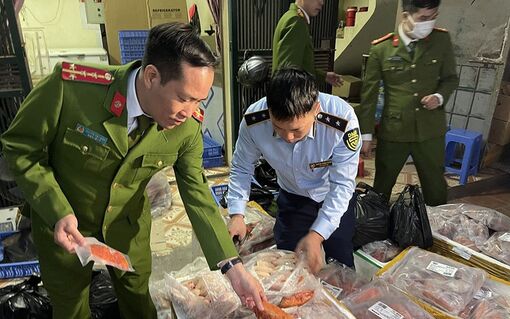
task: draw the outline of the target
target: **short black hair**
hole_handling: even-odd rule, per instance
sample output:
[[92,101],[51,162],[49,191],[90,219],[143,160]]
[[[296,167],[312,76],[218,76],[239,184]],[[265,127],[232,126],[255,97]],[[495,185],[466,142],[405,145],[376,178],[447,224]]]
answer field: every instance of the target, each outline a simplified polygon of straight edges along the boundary
[[142,63],[143,68],[150,64],[154,65],[160,71],[162,85],[171,80],[178,79],[182,76],[182,62],[186,62],[195,67],[208,67],[215,68],[219,63],[218,57],[214,54],[210,48],[200,37],[194,28],[189,24],[173,22],[157,25],[150,30],[146,44],[145,51]]
[[439,7],[441,0],[402,0],[402,5],[403,11],[406,11],[412,14],[424,8],[429,9],[431,9]]
[[267,96],[267,104],[271,115],[274,119],[282,121],[290,120],[301,117],[310,111],[317,100],[319,92],[317,88],[316,81],[312,74],[300,69],[293,67],[285,67],[278,70],[272,77],[269,84]]

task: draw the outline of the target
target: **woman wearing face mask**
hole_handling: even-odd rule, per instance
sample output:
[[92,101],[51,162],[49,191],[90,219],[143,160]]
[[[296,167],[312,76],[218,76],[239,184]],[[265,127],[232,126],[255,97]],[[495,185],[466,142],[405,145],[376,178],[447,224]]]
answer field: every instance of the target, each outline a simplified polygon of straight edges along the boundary
[[362,155],[370,156],[372,135],[374,131],[375,112],[380,83],[384,84],[385,100],[383,114],[380,123],[376,153],[376,171],[374,185],[375,189],[389,198],[397,177],[410,154],[418,172],[426,203],[433,206],[446,203],[447,186],[444,177],[444,138],[446,131],[446,123],[444,107],[450,95],[458,85],[455,59],[449,34],[445,29],[434,28],[439,11],[440,0],[403,0],[403,8],[402,19],[396,31],[373,41],[366,69],[366,74],[363,85],[361,103],[357,111],[363,140]]

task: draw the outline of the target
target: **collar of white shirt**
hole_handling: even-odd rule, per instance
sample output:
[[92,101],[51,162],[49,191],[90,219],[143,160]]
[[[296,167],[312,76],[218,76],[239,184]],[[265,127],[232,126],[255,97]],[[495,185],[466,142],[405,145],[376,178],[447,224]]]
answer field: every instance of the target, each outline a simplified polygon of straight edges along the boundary
[[303,13],[306,19],[308,24],[310,24],[310,20],[309,16],[305,10],[301,7],[298,5],[297,5],[300,10],[301,8],[301,10]]
[[398,31],[398,33],[404,44],[406,44],[405,45],[407,49],[409,45],[411,42],[415,42],[419,41],[416,39],[412,39],[404,32],[402,24],[399,24]]
[[138,73],[141,69],[141,66],[131,72],[129,76],[127,88],[127,96],[126,101],[127,107],[128,123],[127,121],[128,134],[132,132],[133,130],[137,128],[138,124],[136,118],[141,115],[144,115],[150,118],[148,114],[144,113],[141,107],[137,96],[136,89],[136,78]]

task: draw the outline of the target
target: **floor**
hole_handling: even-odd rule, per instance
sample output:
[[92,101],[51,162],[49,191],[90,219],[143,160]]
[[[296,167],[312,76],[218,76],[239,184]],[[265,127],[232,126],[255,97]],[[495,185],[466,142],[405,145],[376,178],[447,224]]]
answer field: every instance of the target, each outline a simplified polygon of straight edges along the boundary
[[[197,257],[203,255],[196,239],[193,234],[189,220],[184,211],[183,205],[178,193],[172,168],[165,171],[172,190],[172,207],[161,216],[154,218],[151,239],[151,245],[153,252],[153,279],[157,280],[166,272],[180,269]],[[509,192],[505,193],[486,195],[481,193],[476,196],[469,198],[460,194],[452,201],[456,202],[463,201],[498,209],[499,208],[507,209],[510,204]],[[415,184],[420,183],[413,163],[407,163],[402,170],[393,191],[392,199],[396,197],[408,183]],[[228,184],[228,166],[206,170],[210,185]],[[364,160],[364,177],[357,178],[358,182],[362,181],[372,186],[375,170],[375,163],[373,158]],[[490,169],[484,169],[476,177],[471,176],[468,181],[468,185],[475,184],[498,175],[501,171]],[[450,189],[466,189],[459,186],[458,176],[445,176]]]

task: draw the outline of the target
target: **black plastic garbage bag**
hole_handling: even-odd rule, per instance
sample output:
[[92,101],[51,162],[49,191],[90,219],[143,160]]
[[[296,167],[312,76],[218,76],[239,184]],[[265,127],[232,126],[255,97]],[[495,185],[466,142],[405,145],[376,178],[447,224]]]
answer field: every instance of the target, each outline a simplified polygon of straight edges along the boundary
[[10,286],[0,289],[0,319],[52,319],[52,308],[46,290],[42,287],[38,286],[41,280],[39,276],[31,276],[28,280],[16,285]]
[[[254,201],[261,206],[264,210],[268,211],[274,200],[274,194],[269,191],[261,187],[254,183],[251,183],[251,188],[249,200]],[[227,198],[228,190],[223,193],[219,203],[223,208],[227,208]]]
[[384,240],[388,238],[389,222],[389,205],[383,196],[375,191],[371,186],[361,182],[357,185],[355,193],[356,197],[355,216],[356,216],[355,233],[353,239],[353,245],[355,249],[374,241]]
[[273,192],[279,192],[279,186],[277,182],[277,176],[275,171],[265,159],[261,158],[258,162],[255,168],[254,173],[254,177],[257,182],[266,190]]
[[107,271],[99,271],[97,272],[93,272],[89,295],[89,304],[91,311],[91,315],[92,319],[120,319],[120,315],[118,305],[117,298],[111,279]]
[[407,185],[391,208],[390,219],[390,238],[402,248],[410,246],[418,246],[425,249],[433,245],[432,234],[423,196],[418,185]]
[[10,263],[30,261],[37,260],[38,258],[36,249],[33,240],[30,229],[27,229],[13,234],[3,239],[1,244],[3,247],[3,253],[4,257],[2,261],[4,263]]

